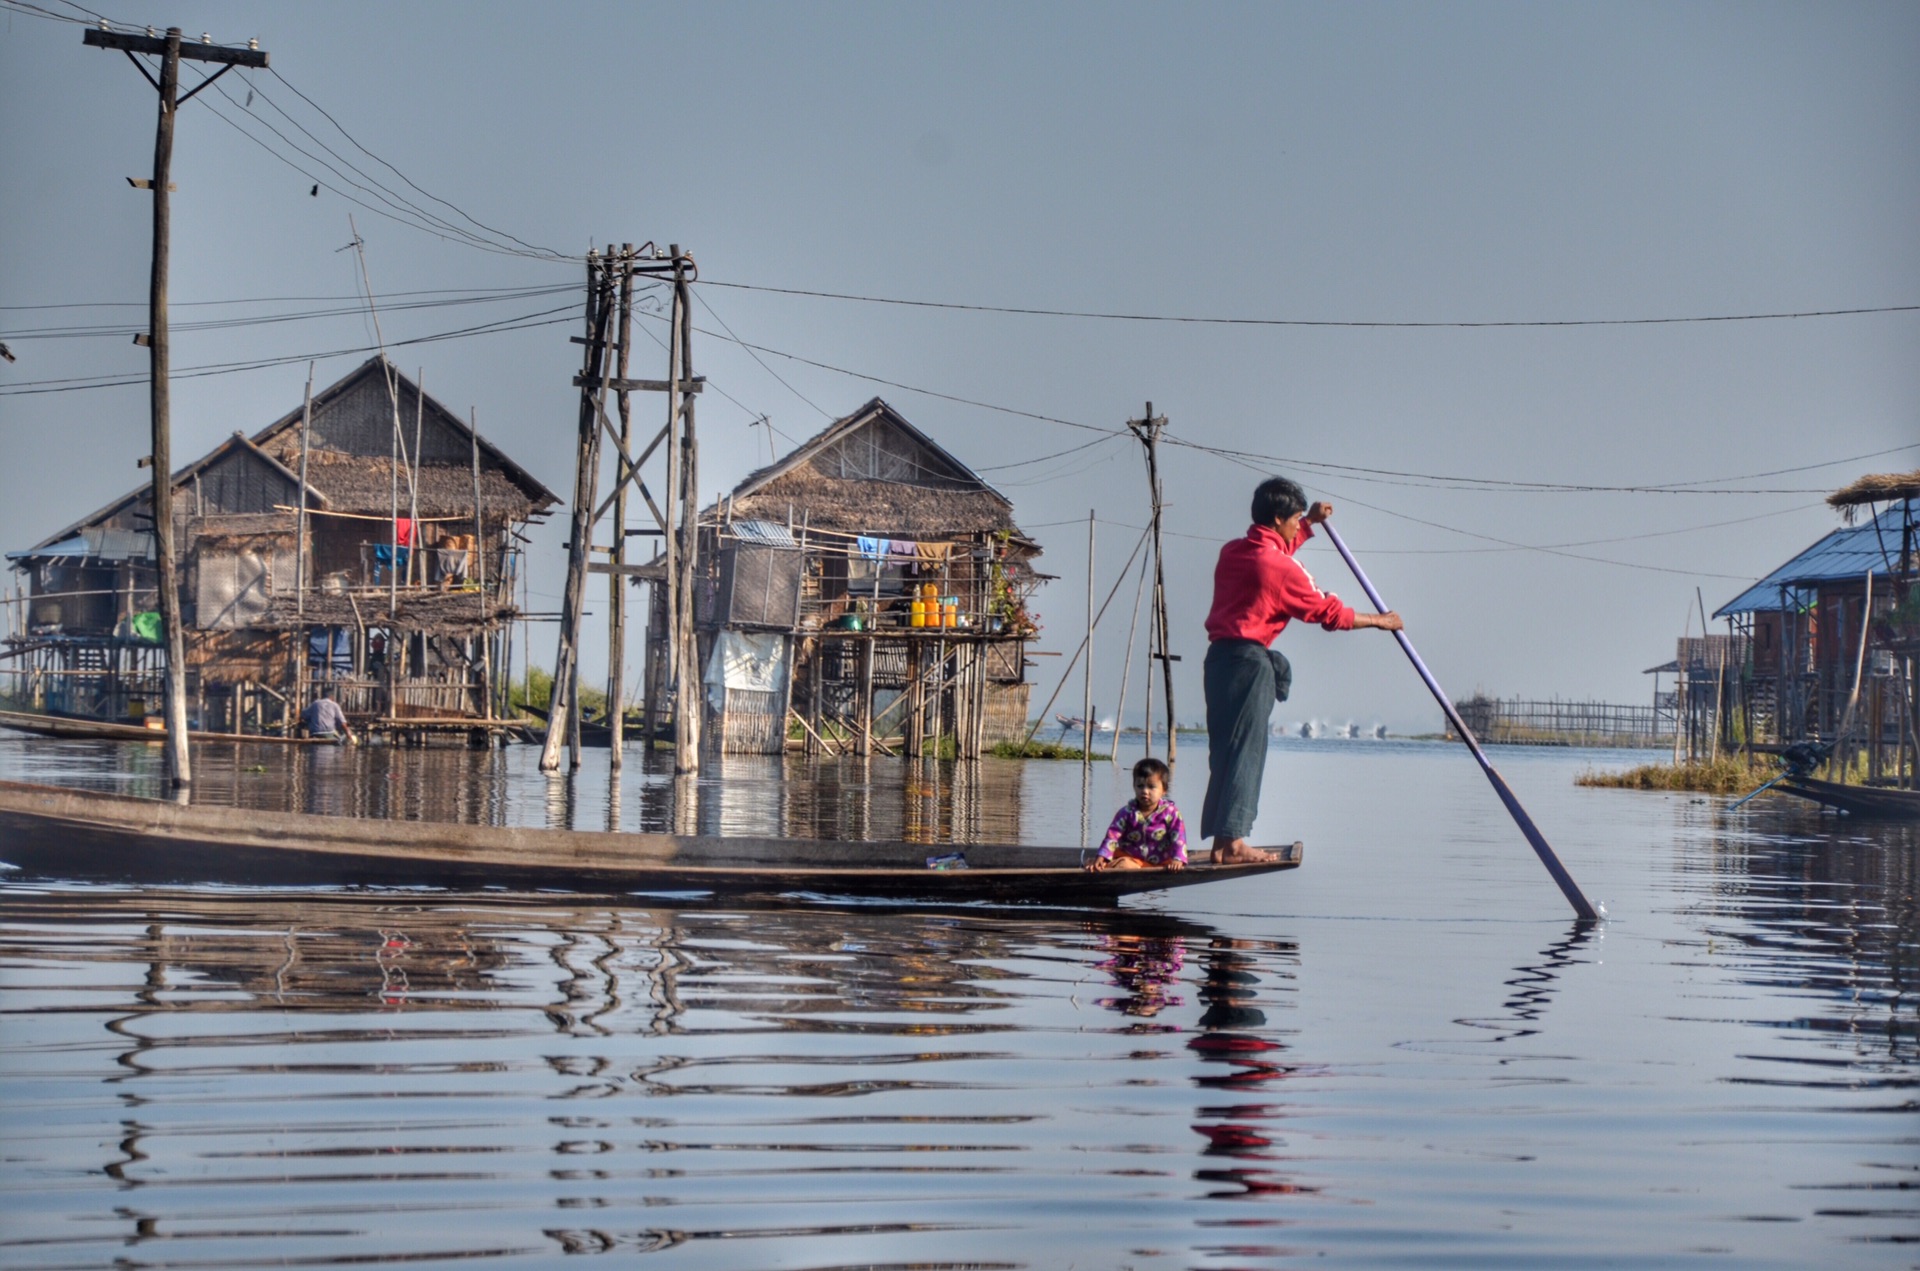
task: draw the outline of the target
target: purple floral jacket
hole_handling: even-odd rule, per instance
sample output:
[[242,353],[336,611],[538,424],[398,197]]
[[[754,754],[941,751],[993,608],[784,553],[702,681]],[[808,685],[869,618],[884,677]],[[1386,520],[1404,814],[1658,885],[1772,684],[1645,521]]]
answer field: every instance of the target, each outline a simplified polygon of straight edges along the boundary
[[1129,802],[1119,810],[1109,827],[1098,854],[1101,859],[1111,859],[1117,854],[1130,856],[1155,865],[1163,865],[1171,861],[1187,862],[1186,830],[1178,809],[1171,799],[1163,798],[1151,814],[1142,813],[1134,802]]

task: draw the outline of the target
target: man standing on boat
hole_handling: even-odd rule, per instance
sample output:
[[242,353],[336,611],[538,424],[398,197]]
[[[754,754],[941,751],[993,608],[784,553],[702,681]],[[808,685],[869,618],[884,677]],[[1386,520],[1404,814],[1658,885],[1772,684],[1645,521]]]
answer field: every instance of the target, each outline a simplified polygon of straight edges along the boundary
[[1209,741],[1209,783],[1202,809],[1201,836],[1212,839],[1212,859],[1216,864],[1270,861],[1273,854],[1249,846],[1246,840],[1257,814],[1272,708],[1290,691],[1291,669],[1285,656],[1267,647],[1292,620],[1316,622],[1329,631],[1375,628],[1396,632],[1404,626],[1398,613],[1358,614],[1332,594],[1321,592],[1294,556],[1316,525],[1332,515],[1328,502],[1309,503],[1301,486],[1287,478],[1272,477],[1258,485],[1252,498],[1252,523],[1246,535],[1223,546],[1216,566],[1213,603],[1205,624],[1210,641],[1203,673]]
[[354,737],[343,710],[334,699],[332,685],[324,685],[319,689],[319,694],[302,713],[301,722],[308,736],[314,739],[353,742]]

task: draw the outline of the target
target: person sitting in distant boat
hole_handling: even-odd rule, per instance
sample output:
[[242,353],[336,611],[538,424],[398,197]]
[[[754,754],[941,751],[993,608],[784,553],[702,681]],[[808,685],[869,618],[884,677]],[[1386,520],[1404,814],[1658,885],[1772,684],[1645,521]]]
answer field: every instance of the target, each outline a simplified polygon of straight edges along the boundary
[[321,686],[318,696],[302,711],[301,724],[307,736],[312,739],[351,742],[355,740],[344,711],[333,698],[333,686]]
[[1311,526],[1329,519],[1333,508],[1326,502],[1309,503],[1301,486],[1287,478],[1275,477],[1263,481],[1253,493],[1252,524],[1244,537],[1223,545],[1215,568],[1213,604],[1205,623],[1210,641],[1203,672],[1209,742],[1209,782],[1202,809],[1201,836],[1211,839],[1214,864],[1271,862],[1274,854],[1247,845],[1258,808],[1272,708],[1289,695],[1291,666],[1283,655],[1268,647],[1291,620],[1313,621],[1329,631],[1374,628],[1397,632],[1404,624],[1397,613],[1357,614],[1334,595],[1321,592],[1294,554],[1312,535]]
[[1168,764],[1150,756],[1139,761],[1132,770],[1135,799],[1121,808],[1114,818],[1096,856],[1084,866],[1089,872],[1113,869],[1184,869],[1187,862],[1185,825],[1175,804],[1166,797],[1170,774]]

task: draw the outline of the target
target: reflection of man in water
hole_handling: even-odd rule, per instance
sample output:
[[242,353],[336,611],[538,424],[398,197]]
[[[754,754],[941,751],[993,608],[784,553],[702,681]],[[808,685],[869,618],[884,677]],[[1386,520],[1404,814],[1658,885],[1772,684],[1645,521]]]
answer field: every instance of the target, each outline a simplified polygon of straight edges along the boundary
[[[1199,995],[1205,1007],[1199,1022],[1201,1032],[1188,1045],[1206,1063],[1222,1065],[1228,1071],[1197,1077],[1197,1084],[1210,1089],[1257,1089],[1261,1084],[1291,1075],[1291,1067],[1277,1062],[1280,1043],[1247,1030],[1263,1028],[1266,1014],[1253,1004],[1258,981],[1249,958],[1239,951],[1245,943],[1216,937],[1206,954],[1206,972]],[[1236,1162],[1273,1162],[1276,1158],[1273,1139],[1261,1123],[1279,1120],[1279,1110],[1269,1103],[1203,1107],[1195,1131],[1208,1139],[1203,1155],[1209,1158],[1227,1157]],[[1209,1195],[1229,1199],[1312,1191],[1280,1176],[1268,1165],[1233,1164],[1196,1170],[1195,1177],[1205,1182],[1230,1185]]]
[[333,687],[327,685],[320,688],[319,694],[302,713],[301,723],[308,737],[316,739],[353,742],[354,737],[343,710],[333,698]]

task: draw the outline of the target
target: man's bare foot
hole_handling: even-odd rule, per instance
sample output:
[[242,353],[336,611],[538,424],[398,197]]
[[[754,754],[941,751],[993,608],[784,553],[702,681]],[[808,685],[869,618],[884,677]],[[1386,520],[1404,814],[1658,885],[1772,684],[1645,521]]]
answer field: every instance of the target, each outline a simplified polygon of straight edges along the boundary
[[1278,859],[1273,853],[1251,846],[1243,839],[1215,839],[1212,848],[1212,863],[1218,865],[1264,863],[1272,863]]

